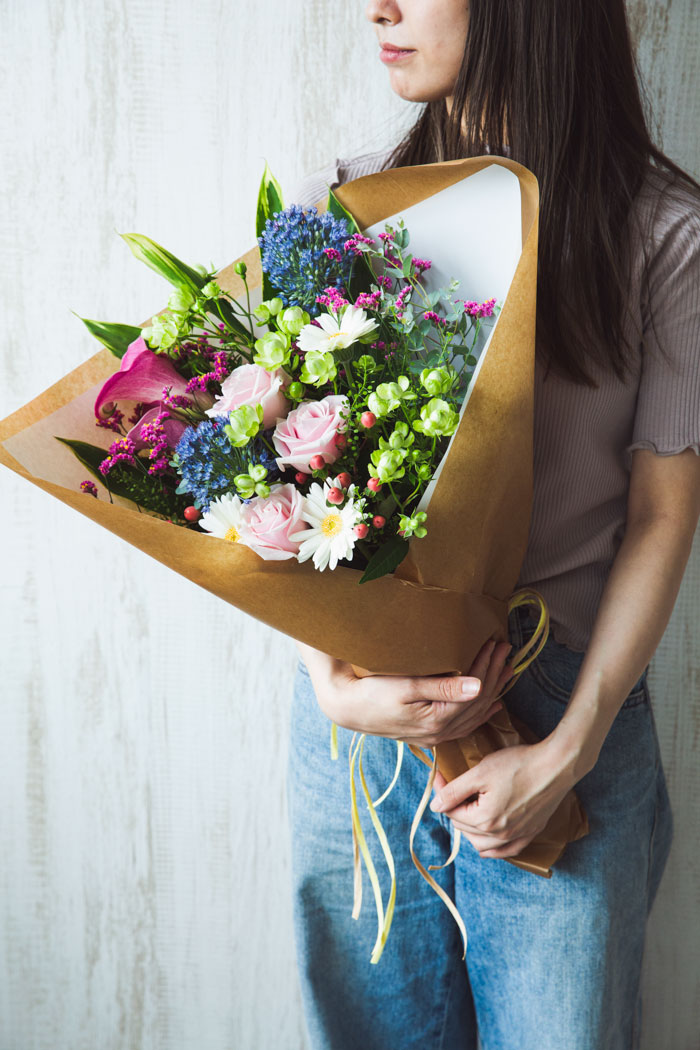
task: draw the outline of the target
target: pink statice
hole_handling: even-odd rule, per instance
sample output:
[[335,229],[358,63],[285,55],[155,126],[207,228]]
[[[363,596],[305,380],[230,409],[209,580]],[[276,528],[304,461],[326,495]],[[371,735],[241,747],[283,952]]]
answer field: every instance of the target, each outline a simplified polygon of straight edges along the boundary
[[474,301],[463,301],[465,309],[465,313],[476,318],[493,317],[496,301],[496,297],[481,303]]
[[125,437],[113,442],[108,451],[108,455],[100,464],[99,469],[103,476],[107,476],[112,468],[121,462],[125,462],[135,466],[136,447],[130,437]]

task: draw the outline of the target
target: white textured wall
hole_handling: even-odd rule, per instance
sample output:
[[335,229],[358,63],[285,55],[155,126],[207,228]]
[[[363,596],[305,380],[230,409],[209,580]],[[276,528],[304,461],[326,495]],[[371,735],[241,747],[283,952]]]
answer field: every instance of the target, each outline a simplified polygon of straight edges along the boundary
[[[283,787],[289,690],[295,653],[291,642],[212,597],[4,470],[0,479],[2,553],[0,767],[0,1050],[301,1050],[303,1043],[287,890],[288,849]],[[137,323],[165,302],[167,286],[133,259],[114,230],[146,232],[189,261],[223,265],[252,244],[255,191],[265,157],[286,187],[330,158],[382,145],[407,110],[390,92],[360,0],[258,0],[255,4],[209,0],[0,0],[2,26],[0,148],[0,290],[3,326],[0,417],[15,409],[90,355],[95,347],[73,314]],[[698,738],[700,678],[700,552],[695,553],[674,618],[654,665],[655,706],[679,832],[651,925],[646,981],[648,1006],[645,1050],[697,1050],[694,1005],[700,996],[697,903],[700,891]],[[698,172],[698,18],[693,0],[637,1],[632,6],[666,147],[680,162]]]

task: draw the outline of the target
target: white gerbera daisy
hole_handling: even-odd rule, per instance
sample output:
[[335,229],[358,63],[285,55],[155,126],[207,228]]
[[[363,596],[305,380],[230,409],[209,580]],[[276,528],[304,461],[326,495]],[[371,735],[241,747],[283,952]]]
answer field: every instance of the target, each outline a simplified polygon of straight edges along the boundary
[[310,528],[291,535],[290,539],[301,544],[297,558],[301,563],[312,557],[315,568],[322,571],[329,565],[331,570],[335,569],[339,560],[351,558],[356,539],[353,529],[361,514],[351,498],[355,486],[349,487],[347,500],[342,507],[328,506],[325,498],[331,483],[327,482],[325,486],[313,482],[306,497],[302,518],[309,523]]
[[236,494],[227,493],[211,501],[208,511],[204,513],[198,524],[213,536],[235,543],[241,542],[245,543],[244,534],[245,528],[242,518],[244,504]]
[[304,325],[298,337],[298,348],[305,353],[311,350],[326,352],[349,347],[363,337],[377,330],[378,326],[375,320],[368,319],[365,310],[348,304],[338,318],[330,313],[323,313],[316,318],[318,325],[312,324]]

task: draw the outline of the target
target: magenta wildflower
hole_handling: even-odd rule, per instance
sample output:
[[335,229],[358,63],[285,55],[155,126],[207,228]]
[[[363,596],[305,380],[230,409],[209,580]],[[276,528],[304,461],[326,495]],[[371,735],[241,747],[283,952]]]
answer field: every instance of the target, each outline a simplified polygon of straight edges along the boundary
[[152,475],[162,474],[169,466],[168,456],[163,454],[169,451],[168,439],[164,427],[164,421],[170,419],[170,414],[166,411],[162,411],[155,418],[140,427],[140,438],[150,446],[148,457],[151,462],[147,472]]
[[381,291],[379,290],[372,293],[361,292],[357,297],[355,303],[356,307],[365,309],[376,310],[379,306],[379,302],[381,298]]
[[414,257],[412,263],[413,267],[418,274],[420,274],[430,269],[432,265],[430,260]]
[[135,406],[133,415],[128,418],[128,422],[135,426],[139,422],[146,411],[146,404],[139,402]]
[[165,408],[182,408],[187,409],[191,408],[194,404],[193,400],[183,395],[171,395],[169,392],[169,388],[165,387],[163,391],[161,401]]
[[424,318],[432,321],[437,324],[444,325],[448,323],[446,319],[442,317],[433,311],[427,311],[423,314]]
[[115,404],[107,417],[96,417],[96,426],[102,428],[111,430],[116,433],[122,434],[122,423],[124,415]]
[[336,312],[340,310],[343,306],[349,305],[348,301],[337,288],[331,286],[326,288],[322,294],[316,297],[316,302],[327,307]]
[[377,283],[385,288],[390,289],[392,284],[392,279],[385,275],[378,275],[376,278]]
[[482,303],[478,303],[475,301],[464,301],[465,313],[473,317],[480,318],[493,316],[496,303],[496,298],[492,298]]
[[98,491],[96,485],[90,480],[85,480],[80,483],[80,489],[84,492],[89,494],[98,499]]
[[340,252],[337,248],[330,247],[323,249],[323,254],[325,254],[329,260],[334,261],[341,261],[342,257]]
[[131,465],[135,465],[135,457],[136,449],[133,442],[130,438],[126,437],[115,442],[110,446],[107,458],[100,463],[99,470],[105,477],[115,465],[120,462],[126,462]]
[[190,393],[198,391],[206,391],[209,383],[216,383],[220,384],[226,379],[230,372],[228,364],[228,354],[224,351],[216,351],[213,355],[214,368],[210,372],[200,376],[196,376],[189,380],[185,388],[185,393]]
[[387,232],[382,232],[378,234],[379,239],[385,243],[394,240],[394,236],[393,233]]
[[371,245],[375,243],[373,240],[364,236],[359,233],[354,233],[349,239],[345,241],[343,247],[346,252],[351,252],[356,255],[362,254],[361,244]]

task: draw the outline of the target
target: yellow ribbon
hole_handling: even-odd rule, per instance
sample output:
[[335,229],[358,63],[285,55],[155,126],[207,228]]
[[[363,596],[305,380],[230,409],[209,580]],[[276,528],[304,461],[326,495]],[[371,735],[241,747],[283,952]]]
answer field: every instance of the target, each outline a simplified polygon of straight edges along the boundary
[[[349,754],[352,832],[353,838],[354,894],[352,917],[357,920],[360,913],[362,898],[362,882],[361,859],[364,861],[373,891],[377,915],[378,931],[370,959],[371,964],[376,964],[380,958],[387,940],[395,909],[396,893],[396,878],[394,861],[386,834],[376,811],[376,805],[385,799],[395,784],[400,770],[403,748],[398,748],[397,765],[393,780],[378,802],[373,802],[365,777],[363,763],[363,754],[366,735],[362,734],[356,744],[357,734],[352,737]],[[377,872],[369,851],[360,820],[355,779],[355,766],[356,760],[362,788],[370,817],[381,846],[390,876],[390,893],[385,911]]]
[[[379,961],[388,937],[395,909],[396,891],[395,865],[387,837],[377,813],[376,809],[389,795],[397,783],[403,761],[404,743],[397,740],[397,760],[393,777],[387,789],[376,801],[372,800],[364,773],[363,756],[366,734],[354,734],[349,749],[354,882],[353,919],[359,918],[362,900],[362,859],[365,864],[374,895],[378,930],[370,961],[373,965]],[[415,836],[428,804],[437,771],[437,752],[433,746],[431,761],[418,747],[408,744],[410,752],[429,768],[428,780],[411,825],[409,845],[412,860],[416,868],[449,910],[460,930],[464,947],[462,959],[466,957],[468,939],[465,925],[454,902],[429,872],[446,868],[457,858],[462,835],[456,829],[450,856],[443,865],[430,865],[427,870],[417,856],[414,847]],[[546,643],[549,632],[549,613],[543,597],[535,589],[523,588],[512,596],[508,604],[508,614],[518,607],[529,606],[539,610],[539,619],[532,637],[510,658],[514,675],[499,695],[499,699],[509,690],[521,674],[539,655]],[[355,780],[356,763],[364,796],[376,834],[379,840],[391,879],[389,898],[385,912],[379,880],[360,821]],[[338,759],[338,744],[337,725],[332,723],[330,748],[333,761]]]
[[[530,588],[523,588],[512,596],[508,604],[508,614],[518,607],[529,606],[539,610],[538,623],[532,636],[511,658],[514,675],[499,695],[499,699],[508,691],[522,673],[539,655],[547,641],[549,630],[549,614],[545,600],[538,592]],[[420,873],[445,904],[458,925],[463,941],[465,958],[467,946],[467,935],[465,925],[454,903],[446,893],[428,873],[415,854],[413,846],[415,835],[426,808],[433,785],[437,768],[436,748],[432,748],[433,758],[431,763],[417,747],[408,745],[413,755],[430,767],[427,785],[414,817],[410,837],[410,849],[412,860]],[[458,829],[454,835],[453,847],[448,860],[442,865],[431,865],[428,870],[441,870],[453,863],[459,852],[461,835]]]
[[540,654],[549,636],[549,612],[545,601],[541,594],[532,588],[524,588],[512,595],[508,605],[509,614],[516,608],[528,606],[539,610],[539,619],[533,635],[511,658],[511,666],[515,672],[513,677],[501,692],[498,698],[502,697],[512,686],[520,675]]

